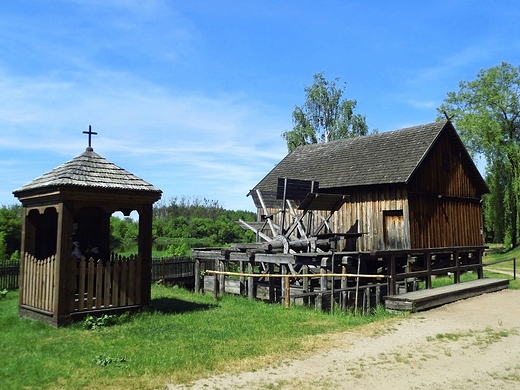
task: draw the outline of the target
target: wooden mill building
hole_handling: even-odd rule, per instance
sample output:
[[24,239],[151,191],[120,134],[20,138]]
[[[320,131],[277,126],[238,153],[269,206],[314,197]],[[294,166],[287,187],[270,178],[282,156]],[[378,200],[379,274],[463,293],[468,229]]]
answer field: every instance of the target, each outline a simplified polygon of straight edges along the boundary
[[[254,297],[265,287],[270,301],[296,301],[332,309],[336,303],[343,309],[350,307],[366,309],[383,301],[388,308],[424,309],[458,299],[507,287],[507,280],[483,281],[483,227],[481,197],[490,191],[450,121],[442,121],[378,134],[298,147],[284,158],[249,192],[258,210],[256,223],[238,221],[240,225],[257,233],[258,243],[233,245],[220,251],[195,250],[193,256],[199,264],[214,262],[216,271],[210,271],[203,283],[218,292],[234,287],[222,271],[229,262],[236,262],[242,271],[248,269],[236,290]],[[453,273],[456,286],[453,290],[437,289],[436,293],[423,293],[411,303],[402,301],[408,294],[397,294],[416,289],[418,280],[425,280],[426,290],[431,290],[434,276]],[[476,270],[478,280],[461,284],[460,274]]]
[[332,216],[331,227],[336,232],[357,232],[362,234],[357,243],[357,250],[370,252],[388,250],[483,245],[481,198],[489,189],[464,146],[451,122],[441,121],[378,134],[298,147],[281,161],[251,191],[260,215],[266,213],[255,195],[258,189],[267,200],[270,215],[278,217],[275,200],[279,178],[307,180],[319,183],[318,193],[348,194],[348,201]]
[[[138,309],[150,303],[151,285],[152,213],[153,203],[161,198],[161,191],[149,183],[108,161],[96,153],[90,145],[90,137],[93,133],[89,130],[89,145],[85,152],[19,188],[13,192],[23,205],[23,223],[21,257],[21,274],[19,311],[21,316],[41,319],[53,325],[58,326],[85,315]],[[139,215],[139,230],[138,255],[127,258],[111,255],[109,246],[110,216],[117,210],[128,216],[134,209]]]

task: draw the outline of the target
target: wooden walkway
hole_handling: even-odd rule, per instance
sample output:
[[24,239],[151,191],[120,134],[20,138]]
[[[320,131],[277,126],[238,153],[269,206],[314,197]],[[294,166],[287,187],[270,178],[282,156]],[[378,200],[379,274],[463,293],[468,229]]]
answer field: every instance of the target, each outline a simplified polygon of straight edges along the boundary
[[486,278],[450,285],[395,295],[390,295],[385,297],[385,308],[391,310],[402,310],[414,312],[429,309],[449,303],[483,294],[502,290],[508,288],[509,280],[505,279]]

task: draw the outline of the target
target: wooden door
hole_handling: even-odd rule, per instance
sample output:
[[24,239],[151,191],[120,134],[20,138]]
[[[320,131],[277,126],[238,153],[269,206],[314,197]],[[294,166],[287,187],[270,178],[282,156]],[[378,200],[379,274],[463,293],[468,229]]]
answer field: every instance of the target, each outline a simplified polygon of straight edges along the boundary
[[404,233],[404,221],[403,210],[383,210],[383,226],[384,232],[385,250],[401,249],[405,249],[404,240],[405,240]]

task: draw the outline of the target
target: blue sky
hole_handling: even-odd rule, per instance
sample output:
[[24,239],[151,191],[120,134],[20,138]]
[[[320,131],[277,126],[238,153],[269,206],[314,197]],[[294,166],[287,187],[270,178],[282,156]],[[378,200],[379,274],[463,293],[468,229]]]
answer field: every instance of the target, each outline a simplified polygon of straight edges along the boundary
[[48,0],[44,2],[16,0],[0,4],[0,206],[18,203],[11,191],[82,153],[89,142],[83,133],[92,124],[94,151],[163,190],[163,199],[185,196],[218,200],[225,208],[253,210],[253,201],[245,194],[287,154],[281,133],[292,128],[291,114],[295,106],[304,103],[304,87],[312,84],[313,74],[321,71],[329,81],[337,77],[347,83],[344,98],[357,100],[357,113],[364,115],[370,128],[381,132],[431,122],[448,91],[456,91],[460,80],[473,80],[479,71],[505,62],[520,66],[520,6],[516,1],[298,1],[244,0],[238,1]]

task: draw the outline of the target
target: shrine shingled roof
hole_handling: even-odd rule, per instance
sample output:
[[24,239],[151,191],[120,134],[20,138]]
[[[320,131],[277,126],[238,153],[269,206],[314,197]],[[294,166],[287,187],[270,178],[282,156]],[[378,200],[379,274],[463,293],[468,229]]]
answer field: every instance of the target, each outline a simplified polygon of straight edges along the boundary
[[71,160],[59,166],[17,189],[12,193],[16,196],[19,193],[32,190],[37,190],[45,188],[62,187],[66,186],[92,188],[146,192],[152,192],[161,193],[161,190],[125,170],[110,162],[93,151],[93,149],[89,146],[84,153],[77,156]]

